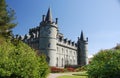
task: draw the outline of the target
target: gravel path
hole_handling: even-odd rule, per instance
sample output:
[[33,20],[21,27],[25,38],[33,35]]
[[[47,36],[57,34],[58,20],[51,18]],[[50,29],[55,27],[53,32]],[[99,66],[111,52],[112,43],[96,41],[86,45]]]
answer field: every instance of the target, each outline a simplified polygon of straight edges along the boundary
[[71,75],[75,73],[80,73],[78,72],[72,72],[68,73],[50,73],[48,77],[46,78],[56,78],[63,75]]

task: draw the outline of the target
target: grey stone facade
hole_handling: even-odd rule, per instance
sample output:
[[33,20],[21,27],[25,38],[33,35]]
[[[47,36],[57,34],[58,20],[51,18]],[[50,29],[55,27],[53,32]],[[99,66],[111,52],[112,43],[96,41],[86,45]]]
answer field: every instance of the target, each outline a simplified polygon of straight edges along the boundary
[[41,20],[40,25],[36,27],[29,30],[29,35],[25,35],[23,39],[24,42],[36,50],[41,53],[43,53],[47,56],[47,60],[50,66],[60,67],[64,67],[66,65],[84,65],[88,64],[88,59],[87,52],[88,52],[87,50],[88,38],[86,39],[85,40],[83,32],[81,32],[81,36],[79,38],[78,36],[78,41],[76,42],[72,42],[74,41],[69,40],[66,38],[64,38],[64,35],[59,32],[58,26],[57,21],[58,23],[58,19],[57,17],[55,23],[52,18],[52,16],[51,9],[49,8],[46,16],[44,15],[43,14],[42,21]]

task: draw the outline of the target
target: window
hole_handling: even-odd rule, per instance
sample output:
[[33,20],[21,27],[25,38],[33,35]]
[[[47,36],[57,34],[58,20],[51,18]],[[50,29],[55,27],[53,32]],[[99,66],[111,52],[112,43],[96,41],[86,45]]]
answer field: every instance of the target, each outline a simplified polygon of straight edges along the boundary
[[62,47],[62,54],[64,54],[64,49]]
[[65,65],[68,65],[69,63],[68,59],[68,55],[66,55],[65,61]]
[[75,56],[75,51],[74,54]]
[[52,45],[49,43],[48,46],[49,47]]
[[70,59],[70,65],[72,65],[72,59]]
[[56,65],[58,68],[58,56],[56,59]]
[[63,66],[63,62],[64,62],[62,57],[62,68]]
[[68,50],[66,50],[66,54],[68,55]]
[[72,55],[72,51],[70,51],[70,55]]
[[58,46],[57,48],[57,54],[58,52]]
[[73,60],[73,64],[75,64],[75,60]]

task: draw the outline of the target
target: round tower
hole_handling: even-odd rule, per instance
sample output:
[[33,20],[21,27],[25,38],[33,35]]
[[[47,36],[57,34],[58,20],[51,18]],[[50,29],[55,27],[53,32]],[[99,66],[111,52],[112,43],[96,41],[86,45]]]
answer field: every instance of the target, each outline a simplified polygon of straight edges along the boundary
[[80,39],[78,36],[78,58],[77,56],[78,60],[78,65],[82,65],[81,66],[88,64],[88,48],[87,50],[88,42],[88,38],[86,39],[84,38],[83,31],[81,33]]
[[45,15],[43,15],[42,22],[40,24],[40,30],[39,34],[40,32],[39,39],[39,46],[40,52],[44,53],[46,55],[47,59],[48,62],[50,66],[56,66],[56,53],[57,49],[56,51],[57,47],[56,38],[58,27],[57,29],[57,25],[54,21],[53,23],[52,17],[51,10],[49,7],[46,17]]

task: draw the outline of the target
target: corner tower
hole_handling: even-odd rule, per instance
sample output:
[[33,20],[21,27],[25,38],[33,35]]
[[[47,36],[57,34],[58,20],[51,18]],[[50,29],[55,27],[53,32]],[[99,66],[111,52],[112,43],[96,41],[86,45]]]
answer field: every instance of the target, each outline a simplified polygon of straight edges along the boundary
[[87,47],[88,43],[88,38],[85,39],[84,36],[83,31],[81,31],[81,35],[82,36],[78,37],[78,44],[77,42],[78,46],[78,53],[77,51],[78,55],[77,53],[78,57],[77,55],[78,62],[78,65],[82,65],[81,66],[88,64],[88,51]]
[[[40,52],[44,52],[42,53],[46,54],[47,58],[47,60],[50,66],[56,66],[56,48],[57,50],[56,42],[56,38],[58,27],[57,28],[57,23],[58,22],[54,22],[52,18],[51,8],[49,8],[46,16],[44,15],[43,14],[42,20],[40,24],[40,30],[39,34],[40,32],[39,39],[39,46]],[[55,20],[57,21],[57,19]]]

